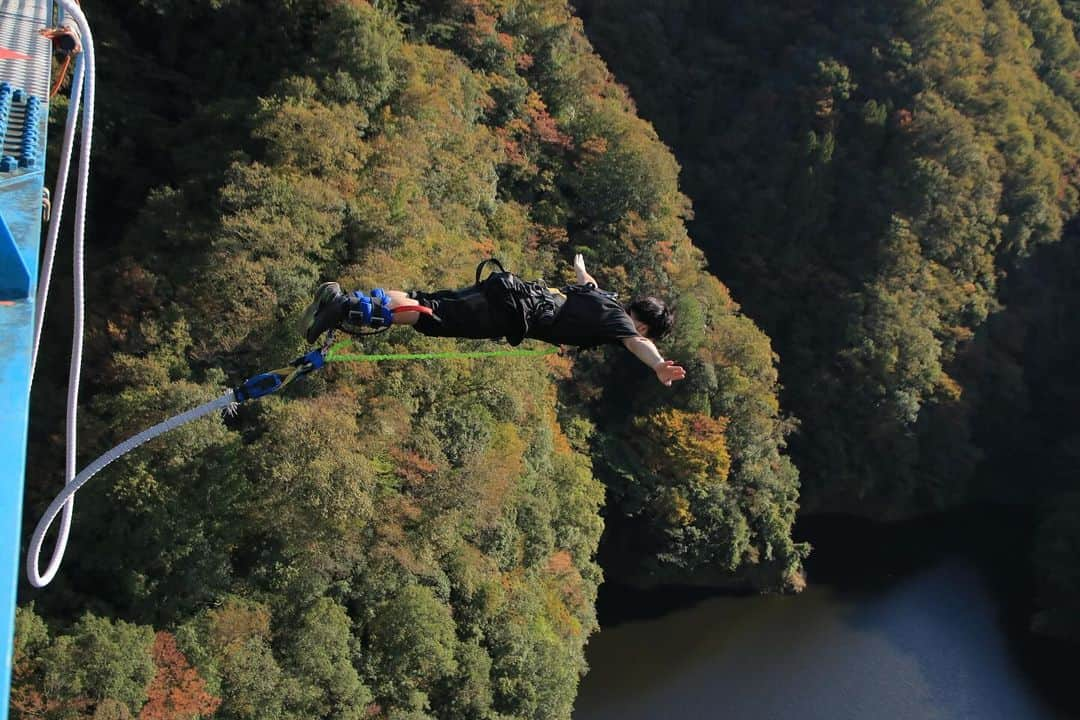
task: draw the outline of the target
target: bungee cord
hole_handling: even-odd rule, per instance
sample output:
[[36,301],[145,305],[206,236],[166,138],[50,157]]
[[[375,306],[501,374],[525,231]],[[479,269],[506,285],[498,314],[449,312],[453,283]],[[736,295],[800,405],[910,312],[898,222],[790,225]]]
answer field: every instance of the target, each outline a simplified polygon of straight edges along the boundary
[[[34,587],[43,588],[51,582],[58,570],[66,549],[67,534],[65,530],[70,526],[71,509],[75,493],[99,471],[114,461],[148,441],[160,435],[217,410],[228,408],[234,404],[234,393],[230,390],[214,400],[162,422],[126,440],[97,458],[66,484],[44,512],[33,533],[28,548],[26,566],[28,579]],[[64,514],[61,530],[65,544],[56,543],[51,561],[45,573],[40,572],[40,552],[45,535],[63,508]]]
[[[82,126],[76,194],[73,248],[73,275],[74,321],[65,420],[66,437],[65,450],[65,487],[76,479],[77,420],[78,398],[81,369],[85,312],[85,261],[84,252],[86,207],[95,103],[96,63],[93,37],[86,16],[75,0],[57,0],[68,17],[74,20],[80,34],[82,50],[76,62],[76,70],[61,156],[61,167],[54,196],[58,211],[51,216],[42,277],[37,288],[34,334],[30,377],[32,381],[37,359],[48,289],[63,203],[79,105],[82,98]],[[34,563],[27,562],[28,580],[36,587],[42,587],[50,582],[57,572],[68,542],[74,505],[72,492],[62,504],[63,515],[51,559],[44,573],[39,572],[40,540],[34,555]]]
[[341,348],[345,346],[344,342],[331,348],[325,357],[325,362],[329,363],[338,362],[373,362],[403,360],[433,360],[490,358],[516,356],[520,357],[549,355],[559,352],[559,347],[554,347],[543,349],[525,349],[482,351],[454,351],[419,353],[369,354],[353,354],[342,352]]
[[[64,519],[70,526],[70,510],[74,496],[95,474],[116,460],[154,438],[216,411],[234,412],[239,404],[281,391],[298,378],[323,368],[329,363],[374,362],[413,360],[433,360],[544,356],[559,352],[559,348],[498,350],[490,351],[451,351],[420,353],[360,354],[342,352],[349,345],[347,340],[334,345],[331,331],[322,347],[310,351],[292,361],[288,366],[253,376],[215,399],[166,420],[124,441],[93,461],[68,483],[45,510],[32,535],[26,561],[28,578],[35,587],[44,587],[54,578],[64,553],[66,546],[57,545],[46,573],[39,573],[40,552],[44,537],[60,512],[64,509]],[[401,311],[413,308],[396,308]]]
[[[81,51],[77,54],[53,203],[57,210],[50,217],[41,273],[37,289],[30,372],[31,384],[36,368],[51,277],[80,109],[82,116],[75,208],[73,248],[74,321],[66,406],[65,485],[42,515],[31,537],[26,558],[26,575],[32,586],[42,589],[52,581],[59,570],[69,539],[76,493],[103,468],[152,439],[218,410],[232,412],[241,403],[280,391],[298,378],[322,368],[328,363],[491,358],[517,356],[523,357],[547,355],[558,351],[557,346],[544,350],[455,351],[423,353],[363,354],[344,352],[345,342],[332,346],[334,332],[328,333],[324,344],[291,362],[288,366],[254,376],[215,399],[166,420],[120,443],[76,474],[77,416],[85,314],[85,224],[95,103],[96,70],[94,41],[87,19],[76,0],[56,0],[78,28]],[[61,521],[49,563],[42,573],[40,566],[42,545],[45,537],[59,514]],[[392,313],[409,311],[433,314],[428,307],[409,305],[392,309]]]

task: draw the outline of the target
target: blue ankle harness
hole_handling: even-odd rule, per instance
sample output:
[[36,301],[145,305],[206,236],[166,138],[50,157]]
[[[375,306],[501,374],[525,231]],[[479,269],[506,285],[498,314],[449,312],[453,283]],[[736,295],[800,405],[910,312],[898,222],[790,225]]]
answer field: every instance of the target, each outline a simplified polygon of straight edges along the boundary
[[345,321],[349,325],[356,327],[369,327],[384,331],[392,325],[393,313],[390,307],[390,300],[386,292],[381,288],[377,288],[371,291],[370,296],[365,294],[361,291],[353,291],[350,295],[350,305]]

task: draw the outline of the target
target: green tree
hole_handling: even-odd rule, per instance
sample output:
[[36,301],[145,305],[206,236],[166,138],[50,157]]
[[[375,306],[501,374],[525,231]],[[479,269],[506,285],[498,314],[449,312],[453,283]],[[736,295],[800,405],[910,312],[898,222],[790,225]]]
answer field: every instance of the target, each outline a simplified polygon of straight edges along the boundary
[[374,685],[376,696],[380,703],[409,710],[422,710],[428,707],[428,696],[439,683],[453,676],[456,671],[454,624],[448,608],[438,600],[429,588],[418,585],[408,585],[376,611],[366,630],[365,648],[369,659],[369,673],[378,680]]

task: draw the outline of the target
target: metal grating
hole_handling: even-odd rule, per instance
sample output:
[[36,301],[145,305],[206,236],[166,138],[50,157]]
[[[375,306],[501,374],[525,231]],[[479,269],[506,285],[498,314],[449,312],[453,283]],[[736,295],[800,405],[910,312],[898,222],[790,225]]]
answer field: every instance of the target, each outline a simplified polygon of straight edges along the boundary
[[0,0],[0,47],[30,55],[31,60],[0,60],[0,81],[5,81],[34,95],[44,98],[48,95],[51,57],[51,41],[38,35],[40,30],[52,25],[52,3],[45,0]]

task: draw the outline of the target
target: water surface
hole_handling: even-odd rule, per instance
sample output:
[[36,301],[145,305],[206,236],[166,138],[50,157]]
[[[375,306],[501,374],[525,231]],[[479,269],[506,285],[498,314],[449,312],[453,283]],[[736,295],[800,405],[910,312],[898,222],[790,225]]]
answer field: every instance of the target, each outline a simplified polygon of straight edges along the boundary
[[574,720],[743,719],[1001,720],[1054,719],[1073,717],[1051,707],[1030,684],[1010,651],[993,594],[972,562],[960,555],[947,557],[885,586],[855,589],[816,584],[797,596],[714,597],[656,619],[633,621],[606,628],[592,638],[586,651],[591,672],[582,680]]

